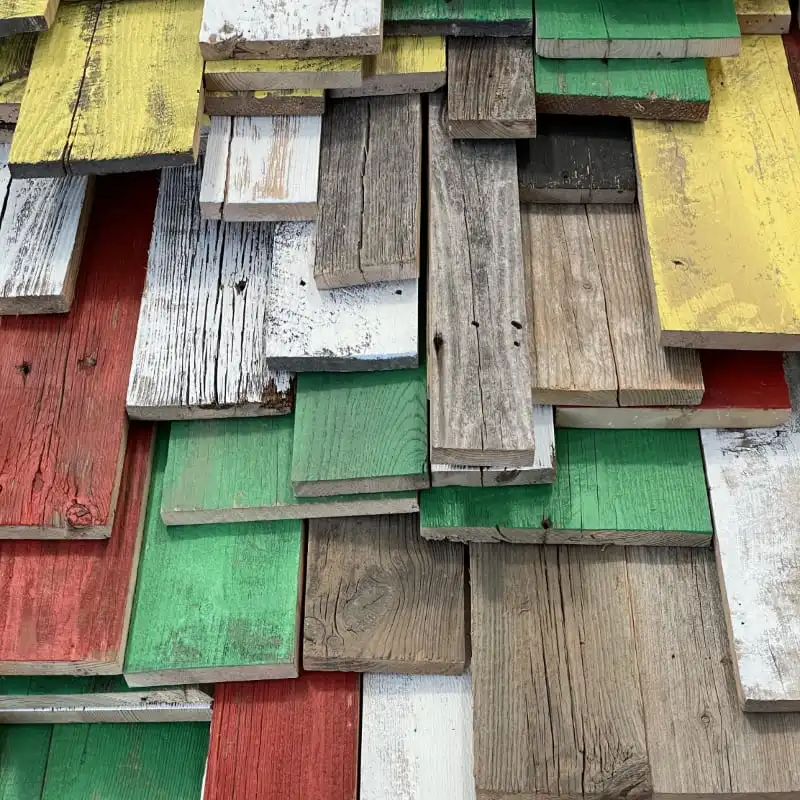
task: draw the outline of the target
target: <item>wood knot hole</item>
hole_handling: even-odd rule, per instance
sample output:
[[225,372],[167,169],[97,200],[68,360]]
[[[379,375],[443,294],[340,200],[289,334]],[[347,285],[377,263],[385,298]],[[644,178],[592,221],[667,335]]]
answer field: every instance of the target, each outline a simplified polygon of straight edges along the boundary
[[86,355],[78,360],[78,366],[83,369],[95,367],[97,363],[97,359],[96,355]]
[[92,523],[92,515],[90,509],[85,505],[75,502],[68,507],[66,513],[66,520],[69,527],[79,529],[89,527]]

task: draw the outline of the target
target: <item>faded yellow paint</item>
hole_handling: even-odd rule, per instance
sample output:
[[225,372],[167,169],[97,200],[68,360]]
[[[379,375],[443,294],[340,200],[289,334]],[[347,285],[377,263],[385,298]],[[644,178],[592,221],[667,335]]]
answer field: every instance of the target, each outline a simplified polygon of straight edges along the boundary
[[400,37],[385,37],[383,44],[383,49],[380,55],[366,57],[364,72],[365,77],[374,77],[428,73],[446,73],[446,47],[445,38],[440,36],[402,36]]
[[205,85],[208,90],[224,91],[343,88],[360,84],[362,73],[362,57],[357,57],[332,58],[274,59],[266,60],[238,60],[234,59],[207,62],[205,66]]
[[664,345],[780,349],[800,349],[800,117],[781,39],[775,36],[743,36],[740,57],[708,62],[712,97],[709,118],[705,124],[635,120],[633,124],[642,213]]

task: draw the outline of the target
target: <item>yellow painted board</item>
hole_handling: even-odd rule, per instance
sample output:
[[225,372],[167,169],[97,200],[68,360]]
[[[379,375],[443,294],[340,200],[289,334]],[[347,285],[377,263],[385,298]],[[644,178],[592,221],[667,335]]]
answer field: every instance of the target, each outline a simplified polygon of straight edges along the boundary
[[200,116],[202,108],[202,61],[198,40],[203,0],[126,0],[122,2],[62,4],[52,28],[39,37],[10,155],[10,167],[13,177],[35,177],[68,173],[100,173],[164,167],[194,162],[197,152]]
[[0,40],[0,123],[15,123],[19,114],[19,110],[25,89],[36,40],[36,34],[25,33],[8,37]]
[[788,32],[791,21],[791,10],[788,0],[735,0],[734,5],[741,32],[745,34],[782,34]]
[[711,60],[708,67],[712,96],[709,118],[704,124],[634,120],[633,127],[640,202],[663,344],[669,346],[745,349],[800,350],[800,116],[780,36],[745,36],[739,58]]
[[343,57],[339,58],[317,58],[250,60],[233,59],[207,62],[205,66],[205,88],[212,91],[241,91],[307,89],[349,88],[360,86],[362,79],[363,58],[359,57]]
[[57,0],[0,0],[0,36],[4,37],[14,34],[45,30],[52,24],[59,4]]

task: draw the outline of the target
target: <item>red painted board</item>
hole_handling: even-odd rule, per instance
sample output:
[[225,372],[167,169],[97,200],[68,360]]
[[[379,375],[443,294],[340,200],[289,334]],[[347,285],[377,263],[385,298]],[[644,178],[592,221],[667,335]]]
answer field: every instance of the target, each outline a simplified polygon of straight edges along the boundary
[[788,64],[789,71],[794,87],[798,102],[800,102],[800,32],[798,28],[797,22],[793,19],[790,32],[783,36],[783,42]]
[[207,771],[203,800],[355,800],[357,791],[359,731],[360,679],[359,674],[308,672],[296,679],[218,684],[216,688]]
[[111,674],[121,673],[138,561],[154,440],[154,430],[151,425],[131,424],[113,534],[109,540],[79,541],[0,541],[0,674],[48,675]]
[[789,391],[784,374],[782,353],[774,352],[700,350],[700,357],[705,387],[703,399],[699,407],[714,409],[722,408],[791,409],[791,403]]
[[88,228],[72,309],[67,313],[0,318],[0,538],[105,538],[111,533],[127,432],[125,401],[159,181],[155,172],[105,177],[98,180],[96,196]]

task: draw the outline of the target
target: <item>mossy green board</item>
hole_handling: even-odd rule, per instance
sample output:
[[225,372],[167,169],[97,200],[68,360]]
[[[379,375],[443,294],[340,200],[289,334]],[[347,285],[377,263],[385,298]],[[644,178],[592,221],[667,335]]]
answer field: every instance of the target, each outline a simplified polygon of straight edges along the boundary
[[707,118],[710,99],[710,91],[704,59],[653,60],[649,59],[552,59],[535,56],[535,79],[538,110],[548,113],[625,116],[633,118],[646,118],[684,120],[701,120]]
[[199,525],[239,521],[295,519],[416,512],[419,508],[416,491],[339,496],[302,498],[295,495],[291,481],[295,414],[283,416],[182,422],[172,423],[161,510],[162,518],[167,525]]
[[300,496],[327,496],[342,494],[420,489],[429,487],[426,376],[424,367],[419,369],[352,373],[307,373],[298,375],[296,401],[291,478],[293,491]]
[[518,486],[494,488],[440,487],[421,494],[421,534],[427,538],[448,538],[463,541],[507,541],[523,543],[632,544],[710,546],[712,537],[712,526],[698,431],[557,429],[556,435],[557,478],[553,485]]
[[531,0],[384,0],[384,35],[448,35],[521,36],[533,34],[533,12]]
[[128,686],[151,686],[297,676],[299,663],[299,609],[304,549],[302,521],[294,520],[266,523],[252,523],[166,528],[160,516],[169,432],[165,425],[158,435],[124,670]]
[[0,800],[150,800],[196,800],[200,797],[209,737],[209,725],[205,723],[181,724],[14,726],[0,726]]

